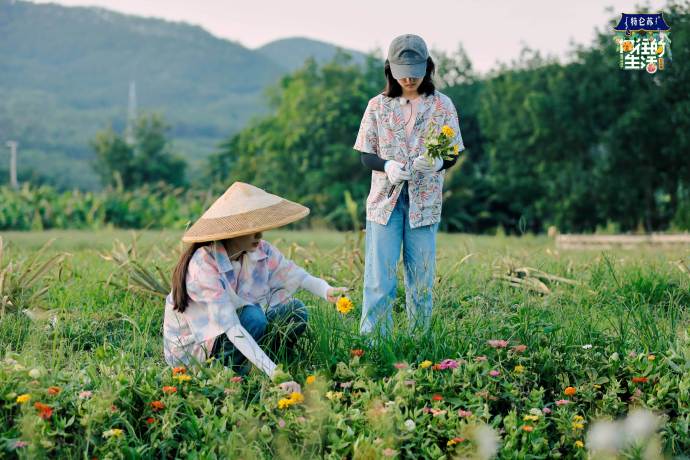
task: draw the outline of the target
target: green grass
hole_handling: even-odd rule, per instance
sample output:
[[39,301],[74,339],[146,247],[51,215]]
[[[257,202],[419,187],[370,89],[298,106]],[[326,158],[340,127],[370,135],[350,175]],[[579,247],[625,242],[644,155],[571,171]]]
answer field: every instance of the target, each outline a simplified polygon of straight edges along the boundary
[[[53,231],[36,233],[2,232],[11,259],[21,260],[55,237],[51,251],[71,254],[51,281],[43,307],[56,310],[57,323],[33,322],[19,313],[0,318],[0,344],[7,360],[0,364],[0,453],[11,456],[78,458],[150,458],[195,456],[199,458],[291,458],[322,457],[377,458],[394,452],[397,458],[447,458],[473,454],[479,442],[478,427],[489,425],[501,436],[500,458],[584,458],[586,450],[574,447],[595,419],[623,417],[632,407],[647,407],[661,416],[663,424],[655,440],[666,453],[679,455],[690,450],[688,312],[690,279],[671,262],[689,257],[690,250],[557,251],[546,237],[511,238],[439,234],[433,325],[427,334],[411,337],[406,331],[402,284],[395,306],[396,329],[391,337],[372,348],[357,334],[361,299],[361,275],[354,235],[332,232],[273,231],[264,236],[314,274],[326,277],[333,284],[349,286],[356,309],[343,317],[331,306],[304,293],[297,294],[309,307],[310,327],[292,355],[282,350],[277,358],[301,384],[312,373],[319,376],[305,403],[282,411],[275,408],[281,395],[265,378],[254,372],[240,384],[229,383],[232,372],[217,365],[190,372],[195,378],[174,395],[162,396],[161,386],[175,384],[162,357],[163,300],[124,291],[106,282],[116,267],[99,256],[118,240],[130,242],[131,231]],[[578,286],[550,283],[551,294],[544,295],[511,286],[492,277],[493,272],[502,272],[507,256],[526,266],[581,282]],[[141,256],[171,269],[179,246],[179,232],[138,232],[137,246]],[[454,371],[431,371],[417,367],[424,359],[437,363],[446,358],[467,360]],[[529,433],[522,429],[524,415],[532,408],[552,408],[553,414],[541,417]],[[499,339],[528,346],[524,354],[489,347],[486,340]],[[51,404],[55,411],[49,422],[39,418],[31,404],[37,400]],[[555,407],[567,385],[578,389],[569,406]],[[569,425],[576,414],[586,417],[586,429],[578,431]],[[21,406],[14,401],[22,392],[34,395],[30,404]],[[159,398],[167,405],[163,411],[152,412],[148,403]],[[125,430],[122,437],[105,438],[102,434],[113,427]],[[461,408],[473,411],[471,420],[460,419],[456,411]],[[45,395],[51,384],[63,389],[58,397]],[[90,400],[80,400],[76,394],[86,389],[94,392]],[[449,411],[436,417],[424,412],[424,407]],[[642,446],[629,446],[627,456],[641,455]],[[363,358],[351,359],[351,349],[365,349]],[[32,367],[43,371],[35,380],[27,374]],[[632,377],[648,377],[646,384],[631,384]],[[28,447],[12,449],[17,439],[29,442]],[[447,446],[455,436],[467,438],[456,446]],[[414,431],[404,429],[406,419],[417,423]],[[342,400],[337,396],[325,397],[327,391],[343,391]],[[499,378],[488,377],[489,369],[502,372]],[[394,363],[409,363],[409,369],[395,369]],[[405,386],[405,380],[416,380],[413,391]],[[432,402],[432,394],[441,394],[443,402]],[[487,355],[487,361],[474,362],[478,355]]]

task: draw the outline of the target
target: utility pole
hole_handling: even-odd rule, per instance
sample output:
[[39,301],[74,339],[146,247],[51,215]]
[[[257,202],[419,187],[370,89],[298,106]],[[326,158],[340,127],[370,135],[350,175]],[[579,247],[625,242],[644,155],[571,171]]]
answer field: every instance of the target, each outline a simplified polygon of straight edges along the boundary
[[17,172],[17,152],[18,142],[14,141],[9,141],[5,144],[10,148],[10,172],[9,170],[10,178],[10,186],[14,189],[18,189]]

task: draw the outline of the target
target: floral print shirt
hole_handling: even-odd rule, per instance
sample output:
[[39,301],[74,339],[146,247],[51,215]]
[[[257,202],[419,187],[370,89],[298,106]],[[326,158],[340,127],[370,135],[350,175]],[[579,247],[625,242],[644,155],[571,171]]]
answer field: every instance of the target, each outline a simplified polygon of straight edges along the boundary
[[[415,122],[410,136],[406,136],[404,115],[398,98],[392,98],[379,94],[370,100],[363,116],[354,148],[361,152],[376,154],[384,160],[393,160],[403,163],[410,171],[413,160],[426,152],[424,140],[429,124],[433,122],[440,130],[443,125],[449,125],[457,135],[451,145],[458,145],[459,151],[465,150],[459,127],[458,115],[451,99],[436,90],[432,95],[419,95],[422,100],[418,105]],[[412,178],[408,182],[408,191],[410,200],[409,215],[410,227],[415,228],[440,222],[442,201],[442,189],[445,170],[435,173],[422,173],[412,170]],[[391,215],[403,186],[395,187],[394,192],[388,197],[391,185],[385,172],[373,170],[372,175],[370,193],[367,199],[366,210],[367,219],[385,226]]]
[[[256,250],[243,254],[238,268],[233,266],[222,243],[217,241],[196,250],[189,262],[186,281],[189,303],[183,314],[174,310],[172,292],[166,298],[164,321],[164,355],[169,365],[190,364],[191,358],[203,363],[209,356],[216,338],[240,323],[236,310],[248,304],[259,304],[265,308],[286,302],[310,274],[282,255],[279,250],[262,239]],[[255,355],[263,355],[258,349]]]

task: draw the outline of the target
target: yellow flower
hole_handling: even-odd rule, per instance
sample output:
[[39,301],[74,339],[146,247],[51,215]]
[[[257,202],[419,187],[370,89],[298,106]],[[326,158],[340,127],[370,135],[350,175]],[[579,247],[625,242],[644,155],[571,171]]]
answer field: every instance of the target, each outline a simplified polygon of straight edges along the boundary
[[426,360],[420,363],[420,368],[425,369],[430,367],[431,365],[432,367],[433,362],[428,360]]
[[580,440],[576,440],[578,441],[575,441],[575,446],[578,448],[582,448],[584,447],[584,443]]
[[453,137],[455,136],[455,132],[450,126],[446,125],[444,125],[441,130],[442,134],[443,134],[447,137]]
[[513,372],[517,374],[519,374],[523,373],[525,369],[524,366],[520,365],[516,365],[514,368]]
[[654,361],[656,359],[655,355],[651,354],[649,355],[648,355],[647,359],[650,361]]
[[580,430],[584,429],[584,425],[581,423],[573,422],[572,424],[572,428],[575,430]]
[[453,146],[454,155],[458,155],[459,153],[459,144],[457,144]]
[[283,398],[278,401],[278,408],[281,409],[285,409],[289,407],[292,403],[292,400]]
[[538,421],[539,419],[540,418],[536,415],[525,415],[523,418],[524,421]]
[[343,392],[338,392],[328,391],[325,395],[326,398],[333,401],[342,399],[343,395]]
[[289,398],[291,402],[291,404],[299,404],[303,402],[304,402],[304,397],[302,393],[294,392],[290,394]]
[[23,394],[18,396],[17,395],[16,401],[17,403],[22,404],[26,403],[31,400],[31,395],[29,394]]
[[181,374],[173,377],[175,379],[179,381],[180,382],[184,382],[189,381],[193,378],[192,377],[186,374]]
[[352,310],[353,306],[353,304],[351,300],[347,297],[343,297],[339,298],[336,304],[336,308],[339,313],[343,314],[347,314]]
[[312,384],[316,381],[316,377],[312,375],[311,375],[306,378],[306,384],[308,385]]
[[575,415],[573,418],[574,421],[576,422],[580,422],[584,421],[584,417],[583,417],[579,415]]
[[118,428],[114,428],[103,432],[102,436],[105,438],[109,438],[112,437],[117,438],[123,436],[123,430]]

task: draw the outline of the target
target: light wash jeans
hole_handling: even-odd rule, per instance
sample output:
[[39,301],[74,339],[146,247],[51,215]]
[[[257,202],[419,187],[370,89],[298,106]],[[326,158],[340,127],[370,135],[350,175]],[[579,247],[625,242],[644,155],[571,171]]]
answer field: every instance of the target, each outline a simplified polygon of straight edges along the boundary
[[360,333],[388,335],[392,329],[392,304],[396,296],[397,282],[397,266],[402,244],[406,295],[406,309],[411,333],[415,328],[428,329],[432,308],[432,290],[435,272],[436,242],[438,223],[411,229],[409,222],[409,199],[406,182],[387,225],[383,225],[367,220],[365,246],[366,250],[362,315],[360,325]]

